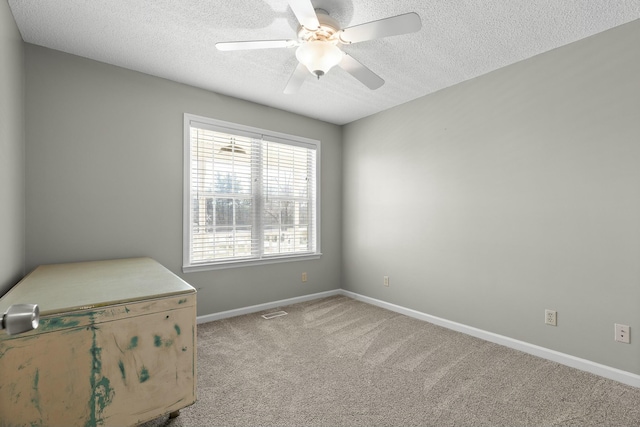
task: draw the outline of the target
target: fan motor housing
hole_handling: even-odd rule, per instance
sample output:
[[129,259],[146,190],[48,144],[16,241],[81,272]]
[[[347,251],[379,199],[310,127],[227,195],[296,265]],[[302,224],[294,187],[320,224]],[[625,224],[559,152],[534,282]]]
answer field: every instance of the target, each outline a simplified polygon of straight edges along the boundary
[[315,9],[318,21],[320,25],[318,29],[311,30],[301,25],[298,32],[298,39],[304,42],[316,40],[325,41],[335,41],[340,39],[334,37],[335,34],[340,31],[340,28],[338,22],[330,16],[326,10],[320,9]]

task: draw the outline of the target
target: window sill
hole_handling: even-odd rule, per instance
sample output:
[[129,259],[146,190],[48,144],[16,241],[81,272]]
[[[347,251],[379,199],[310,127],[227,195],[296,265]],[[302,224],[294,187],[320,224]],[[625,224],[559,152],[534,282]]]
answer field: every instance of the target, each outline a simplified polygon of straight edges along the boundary
[[214,270],[261,265],[265,265],[288,262],[313,260],[320,259],[322,253],[311,254],[288,256],[282,256],[270,258],[265,258],[257,260],[249,260],[227,261],[214,263],[189,265],[183,266],[182,271],[185,273],[198,272]]

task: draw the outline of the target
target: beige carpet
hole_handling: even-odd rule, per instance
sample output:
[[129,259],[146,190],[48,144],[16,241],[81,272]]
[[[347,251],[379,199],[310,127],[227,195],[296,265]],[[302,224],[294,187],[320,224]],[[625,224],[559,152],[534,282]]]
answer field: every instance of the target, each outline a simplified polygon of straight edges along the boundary
[[341,296],[337,296],[283,307],[289,315],[265,321],[258,313],[198,325],[198,401],[175,419],[159,418],[145,426],[430,426],[469,426],[640,425],[640,390],[606,379]]

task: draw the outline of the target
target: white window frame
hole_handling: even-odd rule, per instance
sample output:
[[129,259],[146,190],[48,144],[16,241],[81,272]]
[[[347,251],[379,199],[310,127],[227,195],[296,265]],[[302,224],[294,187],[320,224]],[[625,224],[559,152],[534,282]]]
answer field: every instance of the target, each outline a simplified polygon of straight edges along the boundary
[[[183,162],[183,273],[245,266],[317,259],[321,258],[321,220],[320,216],[321,208],[321,178],[320,174],[321,168],[321,141],[252,127],[191,114],[184,113],[184,125],[183,141],[184,145]],[[259,135],[268,141],[313,148],[316,152],[316,162],[315,191],[316,199],[315,204],[316,208],[315,215],[315,252],[272,255],[262,255],[256,258],[235,260],[229,259],[204,263],[191,263],[191,205],[192,201],[191,186],[191,123],[218,128],[226,128],[230,134],[238,133]],[[262,251],[264,234],[262,236],[259,245]]]

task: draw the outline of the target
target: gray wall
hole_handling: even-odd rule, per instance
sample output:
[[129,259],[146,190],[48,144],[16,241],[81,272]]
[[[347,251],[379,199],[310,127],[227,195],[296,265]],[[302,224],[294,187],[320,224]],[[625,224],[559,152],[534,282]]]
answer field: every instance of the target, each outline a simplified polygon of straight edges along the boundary
[[[613,342],[613,322],[640,326],[640,271],[637,266],[640,255],[640,143],[640,84],[639,21],[522,62],[349,125],[344,128],[36,46],[26,45],[26,115],[21,114],[22,48],[8,10],[0,4],[0,86],[2,106],[2,163],[0,170],[1,284],[10,286],[22,272],[40,264],[151,255],[199,289],[199,315],[338,288],[343,288],[430,314],[640,374],[640,339],[627,346]],[[322,140],[322,232],[323,256],[321,260],[182,274],[182,114],[187,112]],[[26,261],[24,255],[23,130],[26,116]],[[558,328],[543,325],[544,308],[558,309]],[[310,274],[307,284],[299,283],[302,270]],[[391,287],[382,286],[382,275],[390,275]]]
[[[345,126],[344,130],[343,245],[343,288],[440,317],[628,371],[640,375],[640,334],[633,335],[633,327],[640,331],[640,77],[640,20],[552,51]],[[632,343],[628,345],[614,342],[614,321],[632,326]],[[545,308],[558,310],[558,327],[543,324]],[[390,275],[390,287],[383,287],[383,275]]]
[[[27,269],[41,264],[143,256],[152,257],[199,289],[197,314],[201,315],[339,288],[341,264],[341,127],[90,60],[26,44],[26,159]],[[320,140],[322,153],[322,258],[317,260],[182,274],[183,116],[185,112]],[[302,271],[308,272],[308,283],[301,283]]]
[[22,40],[7,2],[0,0],[0,297],[23,276],[25,265],[25,163],[24,132],[24,52]]

